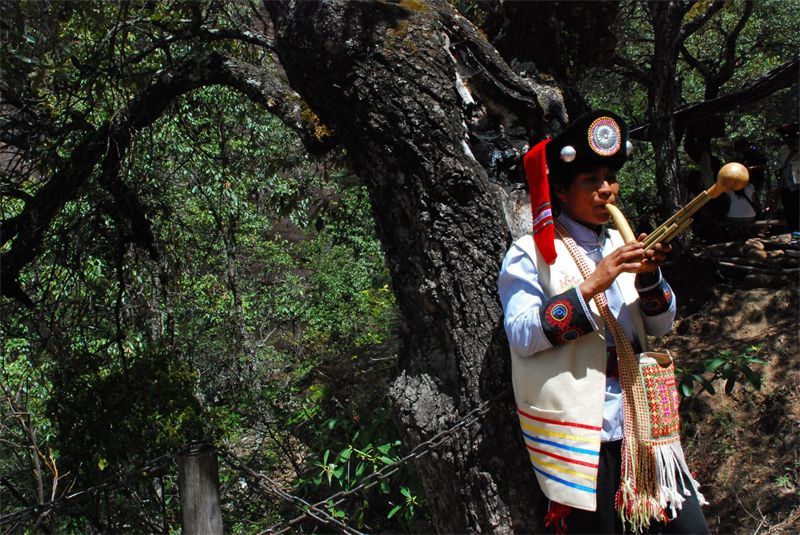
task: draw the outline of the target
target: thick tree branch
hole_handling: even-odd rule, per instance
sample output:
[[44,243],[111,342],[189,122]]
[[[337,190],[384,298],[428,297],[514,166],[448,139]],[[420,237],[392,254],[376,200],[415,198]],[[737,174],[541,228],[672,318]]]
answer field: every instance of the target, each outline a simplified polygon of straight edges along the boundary
[[612,63],[622,71],[627,76],[645,86],[651,83],[651,75],[638,64],[628,59],[618,55],[615,55],[612,60]]
[[735,68],[736,46],[739,35],[745,26],[753,10],[753,4],[752,0],[748,0],[745,4],[743,11],[736,25],[726,38],[722,55],[724,59],[723,63],[714,79],[715,84],[718,87],[725,83],[733,74]]
[[[719,55],[720,61],[705,63],[694,57],[682,41],[680,45],[680,52],[686,62],[700,73],[706,83],[705,95],[706,101],[718,97],[719,88],[730,79],[735,69],[736,51],[736,44],[739,36],[751,14],[753,9],[753,1],[747,1],[736,25],[726,37]],[[715,72],[713,67],[719,65]]]
[[157,41],[133,56],[126,59],[125,65],[130,65],[135,64],[141,61],[157,50],[179,41],[183,41],[197,38],[204,41],[235,40],[250,43],[269,50],[273,49],[274,45],[273,41],[255,32],[230,29],[200,27],[198,28],[185,28],[175,32],[171,33],[166,37]]
[[[475,69],[473,79],[486,85],[491,84],[496,92],[500,92],[520,115],[533,114],[541,121],[543,112],[546,116],[550,110],[543,110],[537,96],[541,91],[550,92],[556,91],[554,84],[548,83],[543,79],[534,76],[523,78],[513,72],[505,61],[491,44],[478,34],[474,26],[458,13],[448,10],[440,9],[439,13],[451,36],[456,38],[451,44],[451,48],[462,53],[465,59],[469,58],[469,67]],[[559,127],[563,118],[554,118]]]
[[296,131],[309,149],[314,152],[321,152],[333,146],[333,136],[319,124],[314,115],[303,109],[301,99],[280,80],[253,66],[216,52],[212,52],[160,73],[155,80],[127,105],[116,113],[112,121],[88,133],[59,170],[36,193],[19,215],[0,222],[0,245],[4,245],[13,239],[12,247],[0,257],[2,269],[0,294],[31,304],[29,300],[20,297],[21,289],[16,281],[20,271],[39,254],[43,238],[53,219],[66,203],[75,199],[96,164],[102,159],[103,166],[99,180],[112,194],[126,216],[131,218],[132,228],[138,241],[152,251],[152,235],[142,210],[132,193],[117,176],[119,167],[134,134],[157,120],[174,99],[180,95],[203,86],[224,85],[237,89],[276,115],[288,126]]
[[[766,97],[775,92],[788,87],[796,83],[800,74],[800,60],[795,57],[738,90],[725,95],[688,106],[674,112],[673,116],[676,126],[692,122],[696,122],[715,114],[729,111],[738,107]],[[649,124],[645,124],[632,129],[630,134],[632,138],[641,140],[650,139],[648,130]]]
[[571,116],[582,113],[587,107],[583,96],[576,86],[581,72],[588,66],[609,65],[617,42],[617,37],[612,30],[613,22],[622,5],[617,1],[597,2],[474,2],[462,3],[467,17],[480,26],[482,33],[501,56],[519,72],[524,69],[527,74],[534,72],[547,73],[549,82],[559,86],[563,94],[565,105]]
[[[457,89],[461,96],[470,136],[470,147],[475,158],[485,166],[492,176],[496,178],[504,171],[519,163],[525,146],[532,141],[531,134],[544,122],[547,126],[544,132],[538,131],[535,135],[553,134],[561,128],[566,121],[563,106],[549,107],[542,106],[547,102],[561,102],[561,94],[552,81],[539,77],[535,71],[523,77],[514,72],[496,50],[463,16],[449,9],[439,9],[439,14],[449,40],[449,48],[459,76],[456,81]],[[543,99],[541,95],[548,95],[553,98]]]
[[112,196],[116,210],[111,216],[123,227],[126,221],[129,226],[123,233],[125,239],[147,250],[153,260],[158,260],[159,254],[150,222],[146,215],[146,211],[135,192],[131,190],[121,177],[119,172],[130,141],[128,138],[124,147],[119,146],[115,147],[110,146],[103,163],[99,181]]
[[677,38],[680,45],[691,35],[697,31],[710,20],[713,16],[715,14],[723,8],[725,4],[725,0],[717,0],[710,4],[704,13],[685,24],[680,31]]
[[680,46],[680,51],[682,56],[687,63],[693,68],[698,71],[705,80],[708,80],[711,75],[710,71],[703,64],[703,63],[693,56],[683,42]]

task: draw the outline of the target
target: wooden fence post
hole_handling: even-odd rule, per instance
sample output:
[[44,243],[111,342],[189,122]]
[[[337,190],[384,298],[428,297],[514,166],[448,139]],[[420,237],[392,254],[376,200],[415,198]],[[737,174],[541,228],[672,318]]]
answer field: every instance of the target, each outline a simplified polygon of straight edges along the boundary
[[223,528],[219,497],[218,464],[216,451],[213,446],[206,444],[192,444],[179,457],[179,490],[181,502],[181,518],[183,533],[187,535],[223,535]]

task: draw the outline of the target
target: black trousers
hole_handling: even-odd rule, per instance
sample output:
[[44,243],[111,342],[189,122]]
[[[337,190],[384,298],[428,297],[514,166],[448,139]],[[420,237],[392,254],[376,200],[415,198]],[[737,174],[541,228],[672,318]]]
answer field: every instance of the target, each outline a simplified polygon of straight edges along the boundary
[[[597,509],[594,513],[573,508],[567,519],[567,533],[598,534],[608,534],[623,533],[623,526],[614,504],[616,491],[619,487],[621,478],[621,440],[601,444],[597,488]],[[710,534],[705,518],[696,496],[692,490],[692,495],[687,497],[677,517],[666,523],[652,522],[647,533],[658,534]]]

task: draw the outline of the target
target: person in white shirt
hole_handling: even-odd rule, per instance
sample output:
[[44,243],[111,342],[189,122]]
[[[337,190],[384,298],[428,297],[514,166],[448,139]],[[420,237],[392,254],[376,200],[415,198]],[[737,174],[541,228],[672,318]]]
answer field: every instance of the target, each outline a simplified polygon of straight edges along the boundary
[[[504,312],[504,323],[512,355],[512,376],[523,436],[538,482],[551,504],[545,521],[558,533],[622,533],[623,527],[618,510],[624,431],[623,397],[617,366],[615,339],[607,330],[592,298],[603,293],[611,313],[637,352],[646,349],[647,334],[659,336],[671,331],[676,309],[675,297],[659,268],[670,248],[660,245],[645,255],[641,241],[624,246],[618,232],[607,227],[610,215],[605,205],[615,203],[620,192],[615,173],[623,165],[630,149],[627,127],[620,117],[608,111],[596,111],[580,117],[553,139],[540,142],[523,159],[531,193],[534,234],[521,237],[510,246],[499,273],[498,289]],[[678,468],[676,479],[684,482],[683,497],[663,501],[654,517],[641,520],[653,533],[708,533],[708,528],[699,505],[703,500],[688,470]],[[595,269],[583,279],[565,246],[562,232],[571,238]],[[671,409],[677,411],[676,394],[667,401]]]

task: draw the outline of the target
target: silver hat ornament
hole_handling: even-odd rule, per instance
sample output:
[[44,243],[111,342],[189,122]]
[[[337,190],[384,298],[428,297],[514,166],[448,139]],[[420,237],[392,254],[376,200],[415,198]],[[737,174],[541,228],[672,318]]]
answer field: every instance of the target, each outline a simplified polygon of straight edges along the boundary
[[569,163],[575,160],[576,156],[576,151],[573,146],[567,145],[561,149],[560,153],[560,157],[563,162]]

